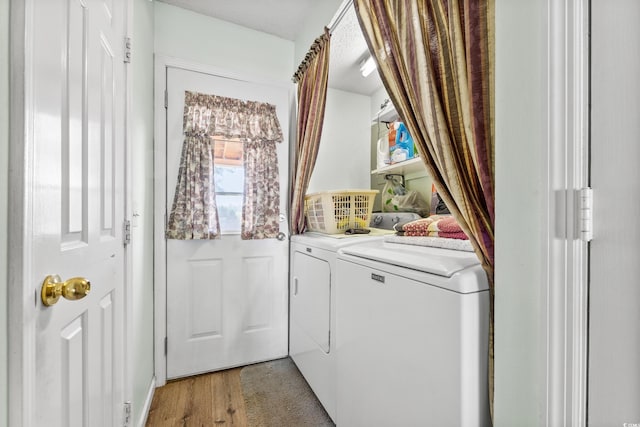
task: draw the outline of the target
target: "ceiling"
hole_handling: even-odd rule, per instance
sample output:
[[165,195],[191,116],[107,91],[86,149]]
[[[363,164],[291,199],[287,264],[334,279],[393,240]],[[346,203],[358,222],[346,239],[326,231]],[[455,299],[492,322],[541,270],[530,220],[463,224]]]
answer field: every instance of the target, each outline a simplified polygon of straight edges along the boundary
[[280,37],[289,40],[295,40],[302,28],[307,14],[317,0],[158,0],[163,2],[209,16]]
[[[259,31],[274,35],[284,39],[294,41],[306,23],[308,14],[312,13],[314,5],[318,0],[158,0],[169,4]],[[359,27],[353,6],[349,6],[347,11],[332,30],[329,78],[329,87],[365,95],[370,95],[382,86],[378,73],[374,72],[365,78],[360,74],[359,65],[368,54],[368,49]],[[322,28],[318,28],[318,34],[322,33]]]
[[353,6],[351,6],[332,32],[330,52],[329,86],[333,88],[358,93],[365,95],[370,95],[383,86],[377,70],[365,77],[360,73],[360,63],[369,56],[369,50],[360,28]]

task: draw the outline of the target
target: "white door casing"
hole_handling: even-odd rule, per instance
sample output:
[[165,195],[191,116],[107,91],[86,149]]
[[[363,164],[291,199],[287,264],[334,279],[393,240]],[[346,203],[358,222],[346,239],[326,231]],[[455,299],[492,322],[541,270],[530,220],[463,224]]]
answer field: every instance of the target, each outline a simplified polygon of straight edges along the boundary
[[[614,7],[607,1],[556,0],[549,2],[547,46],[549,142],[542,157],[548,210],[544,223],[547,286],[542,295],[545,314],[542,333],[545,355],[541,369],[546,374],[543,386],[545,400],[541,412],[542,426],[570,426],[633,425],[640,422],[638,380],[637,287],[634,280],[637,276],[638,232],[636,217],[638,188],[637,157],[638,121],[637,72],[640,67],[637,56],[625,54],[635,48],[638,32],[634,22],[640,10],[635,1],[620,2]],[[579,189],[593,187],[593,240],[590,245],[580,239],[581,229]]]
[[588,242],[581,240],[579,194],[581,188],[588,187],[588,108],[588,94],[589,64],[588,39],[589,6],[587,0],[552,0],[547,3],[545,44],[547,56],[542,59],[546,73],[542,78],[547,93],[545,111],[547,140],[542,146],[542,186],[545,190],[542,199],[545,214],[541,223],[543,257],[542,261],[544,284],[540,294],[541,320],[541,343],[540,371],[544,376],[541,381],[540,424],[551,427],[561,425],[578,427],[584,425],[586,416],[587,338]]
[[[160,255],[166,264],[166,300],[167,378],[186,376],[286,356],[287,350],[288,242],[271,239],[244,241],[237,235],[223,234],[220,240],[198,241],[165,240],[166,252]],[[180,67],[166,67],[167,94],[166,145],[159,149],[166,150],[166,162],[160,166],[167,175],[163,198],[166,204],[160,208],[167,219],[173,199],[183,139],[182,128],[185,90],[255,101],[268,102],[275,105],[284,135],[284,142],[277,144],[280,175],[281,211],[286,219],[288,197],[288,134],[289,90],[287,86],[269,84],[214,72],[189,71]],[[164,223],[162,229],[156,228],[159,239],[164,239]],[[280,223],[281,231],[287,232],[287,219]]]
[[[16,166],[11,173],[12,186],[18,191],[12,193],[11,242],[15,249],[11,256],[10,323],[15,326],[11,331],[10,385],[15,392],[10,397],[10,425],[33,426],[105,426],[122,425],[125,390],[125,276],[126,253],[123,243],[123,225],[125,209],[125,81],[123,48],[129,2],[108,0],[55,0],[12,3],[12,18],[16,23],[11,36],[24,38],[23,57],[13,54],[13,107],[17,107],[12,126],[12,160]],[[45,276],[59,274],[63,280],[79,276],[91,281],[91,292],[81,300],[71,301],[61,298],[54,306],[46,307],[40,299],[40,288]],[[11,46],[17,50],[21,41]]]

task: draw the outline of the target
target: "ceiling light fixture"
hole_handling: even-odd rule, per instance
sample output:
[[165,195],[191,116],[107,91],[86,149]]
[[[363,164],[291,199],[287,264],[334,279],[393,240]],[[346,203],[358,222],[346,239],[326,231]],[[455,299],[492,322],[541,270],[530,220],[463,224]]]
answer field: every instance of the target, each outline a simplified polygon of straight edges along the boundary
[[360,64],[360,71],[363,77],[366,77],[373,72],[376,68],[376,63],[371,55],[367,59],[363,60]]

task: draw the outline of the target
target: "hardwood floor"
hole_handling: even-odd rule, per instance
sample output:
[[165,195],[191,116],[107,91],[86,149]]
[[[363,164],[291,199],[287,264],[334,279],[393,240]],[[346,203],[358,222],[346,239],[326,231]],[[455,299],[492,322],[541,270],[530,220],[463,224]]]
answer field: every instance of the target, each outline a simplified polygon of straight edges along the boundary
[[240,380],[241,367],[228,370],[172,381],[159,388],[155,392],[146,424],[147,427],[166,427],[183,426],[188,427],[233,426],[244,427],[248,426],[244,401]]

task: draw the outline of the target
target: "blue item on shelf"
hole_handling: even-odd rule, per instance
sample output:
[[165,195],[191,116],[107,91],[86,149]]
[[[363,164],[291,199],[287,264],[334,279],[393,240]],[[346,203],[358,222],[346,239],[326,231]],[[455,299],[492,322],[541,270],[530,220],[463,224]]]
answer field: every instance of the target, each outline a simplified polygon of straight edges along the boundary
[[407,158],[405,159],[410,159],[414,157],[414,145],[413,140],[411,136],[403,122],[398,122],[396,132],[396,147],[402,149],[406,150],[407,154]]
[[391,163],[396,163],[411,159],[415,157],[414,143],[412,138],[403,122],[394,122],[390,132],[389,147]]

